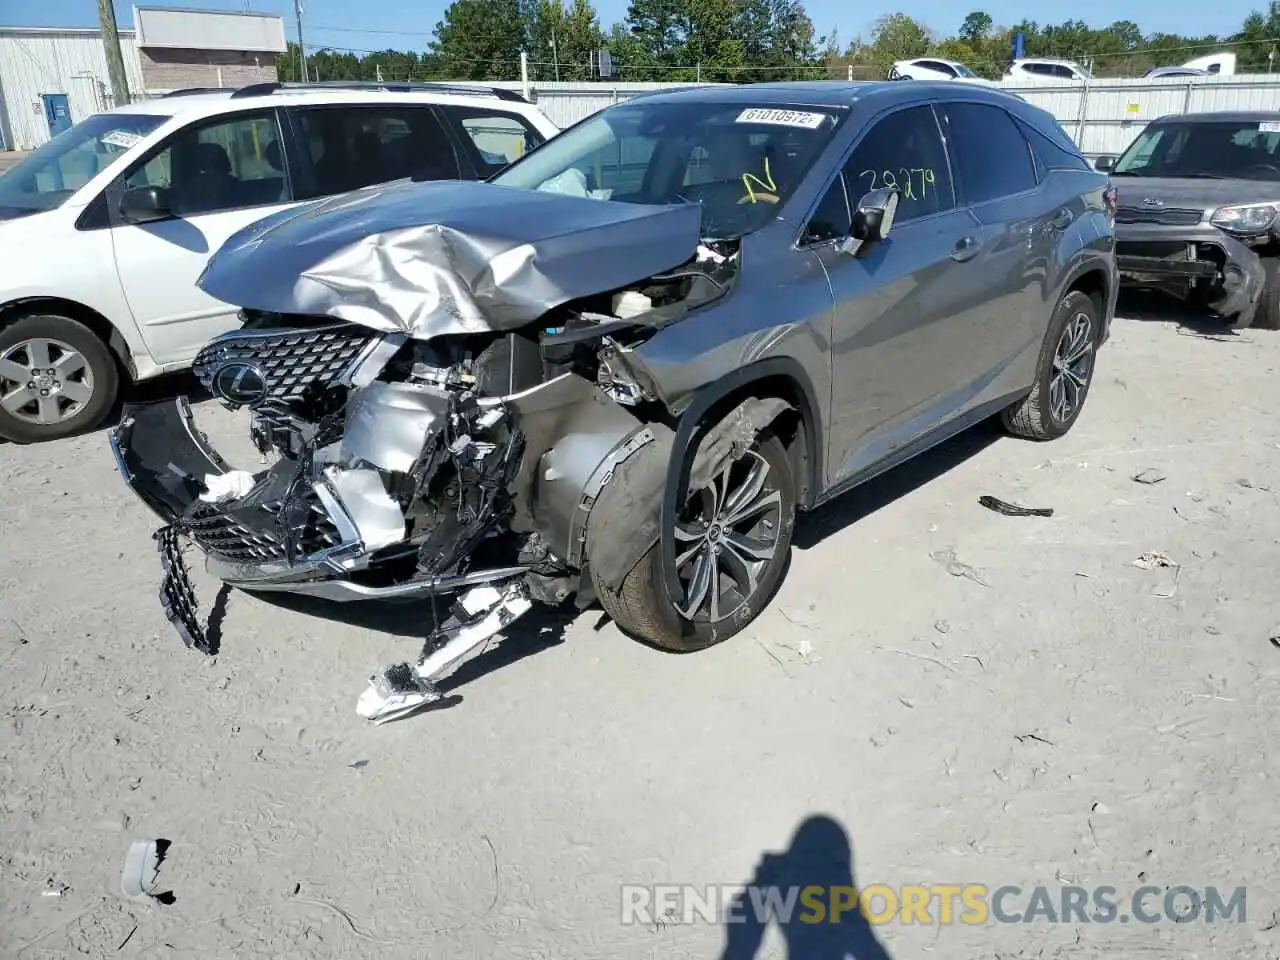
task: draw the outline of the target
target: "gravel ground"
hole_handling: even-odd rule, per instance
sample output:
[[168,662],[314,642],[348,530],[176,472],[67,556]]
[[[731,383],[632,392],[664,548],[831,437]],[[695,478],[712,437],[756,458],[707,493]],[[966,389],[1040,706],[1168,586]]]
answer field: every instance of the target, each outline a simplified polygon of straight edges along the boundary
[[[0,704],[7,728],[0,740],[0,953],[7,957],[304,957],[714,958],[726,947],[726,926],[675,914],[652,923],[623,924],[621,884],[742,884],[760,869],[802,884],[947,883],[1114,886],[1120,902],[1142,885],[1247,888],[1246,922],[904,924],[771,927],[757,950],[736,924],[730,957],[995,957],[1280,957],[1280,866],[1272,788],[1280,659],[1276,581],[1280,520],[1280,333],[1212,341],[1166,319],[1118,321],[1085,415],[1068,439],[1046,445],[1008,440],[982,428],[852,494],[804,523],[782,592],[745,635],[701,655],[667,656],[626,640],[598,614],[523,621],[506,640],[455,674],[451,707],[380,728],[357,719],[354,700],[378,663],[413,657],[429,615],[422,608],[294,610],[235,592],[222,607],[223,651],[211,660],[184,649],[160,614],[150,517],[118,481],[103,434],[43,447],[0,447]],[[139,904],[119,896],[120,868],[132,840],[170,839],[160,878],[175,902]],[[1057,511],[1051,519],[1003,517],[976,505],[982,493]],[[237,436],[235,424],[209,403],[198,411],[218,444]],[[811,849],[850,844],[855,873]],[[1133,560],[1159,550],[1181,566],[1143,570]],[[947,549],[979,579],[948,575]],[[1130,479],[1147,468],[1167,475],[1150,486]],[[216,590],[200,581],[206,612]]]

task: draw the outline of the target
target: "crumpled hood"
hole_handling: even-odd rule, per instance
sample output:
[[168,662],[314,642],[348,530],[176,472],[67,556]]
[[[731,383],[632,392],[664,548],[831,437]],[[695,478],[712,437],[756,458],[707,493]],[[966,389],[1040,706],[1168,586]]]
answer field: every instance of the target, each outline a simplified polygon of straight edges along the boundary
[[700,209],[697,205],[646,206],[460,181],[400,182],[365,189],[274,214],[237,232],[215,253],[197,283],[212,297],[237,306],[276,313],[328,316],[424,340],[443,335],[491,332],[521,327],[568,300],[616,289],[679,266],[695,255],[700,233]]

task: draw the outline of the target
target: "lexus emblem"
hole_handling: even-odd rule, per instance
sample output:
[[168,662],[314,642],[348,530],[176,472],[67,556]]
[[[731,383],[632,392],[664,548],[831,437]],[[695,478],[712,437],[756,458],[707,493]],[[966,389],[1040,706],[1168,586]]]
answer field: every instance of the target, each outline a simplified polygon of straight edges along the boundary
[[1143,199],[1142,204],[1148,207],[1159,208],[1164,206],[1164,202],[1157,198],[1148,197]]
[[257,364],[241,361],[233,361],[222,365],[214,372],[211,383],[211,390],[215,396],[231,405],[252,407],[264,401],[268,394],[268,387],[265,375]]

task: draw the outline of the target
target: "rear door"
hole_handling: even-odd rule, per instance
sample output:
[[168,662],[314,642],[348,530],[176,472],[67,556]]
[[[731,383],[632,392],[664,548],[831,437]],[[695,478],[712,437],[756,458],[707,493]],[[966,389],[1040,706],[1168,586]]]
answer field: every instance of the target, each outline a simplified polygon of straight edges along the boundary
[[[200,121],[176,132],[133,165],[107,192],[112,212],[112,239],[117,271],[127,301],[153,359],[162,364],[189,360],[211,338],[238,325],[237,308],[210,297],[195,285],[210,256],[236,231],[293,203],[293,191],[284,139],[276,111],[269,109],[237,113]],[[167,190],[174,215],[170,219],[138,225],[122,223],[116,211],[124,190],[150,185]]]
[[[977,275],[973,259],[981,244],[981,230],[969,211],[956,202],[947,154],[933,107],[926,103],[899,109],[877,118],[855,146],[809,224],[806,241],[826,266],[835,299],[832,350],[831,483],[839,483],[896,450],[947,417],[946,404],[961,383],[973,376],[972,358],[965,348],[964,293]],[[888,240],[863,249],[856,257],[840,252],[833,241],[847,230],[849,205],[854,208],[862,194],[882,186],[898,187],[902,197]]]
[[991,393],[1007,385],[1003,374],[1024,353],[1037,350],[1044,328],[1043,293],[1051,267],[1050,261],[1062,232],[1070,227],[1076,215],[1056,193],[1057,185],[1041,181],[1030,146],[1019,124],[1001,107],[985,102],[946,101],[939,106],[957,179],[957,193],[981,226],[982,248],[975,260],[975,282],[965,286],[968,349],[975,362],[974,399],[992,399]]

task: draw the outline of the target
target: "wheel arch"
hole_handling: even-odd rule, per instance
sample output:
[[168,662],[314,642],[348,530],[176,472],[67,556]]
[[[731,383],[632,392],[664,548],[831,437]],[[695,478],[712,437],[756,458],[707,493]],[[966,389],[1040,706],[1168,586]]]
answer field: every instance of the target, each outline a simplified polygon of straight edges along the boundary
[[25,317],[46,314],[57,314],[82,323],[106,344],[121,373],[130,380],[136,379],[130,348],[119,329],[104,316],[92,308],[73,300],[52,296],[40,296],[16,299],[0,305],[0,328]]
[[1063,287],[1062,297],[1077,291],[1083,293],[1093,301],[1098,311],[1098,317],[1103,327],[1101,340],[1105,340],[1109,333],[1111,319],[1109,307],[1113,299],[1113,286],[1112,279],[1104,265],[1095,261],[1079,264],[1072,272]]
[[661,576],[670,600],[678,594],[679,584],[675,563],[675,541],[672,534],[678,507],[686,495],[693,459],[688,454],[697,431],[705,424],[713,424],[744,401],[751,399],[776,399],[785,401],[789,407],[767,426],[777,430],[791,458],[797,481],[797,506],[806,507],[813,503],[821,489],[822,464],[825,451],[820,408],[810,379],[797,361],[783,357],[766,358],[736,370],[701,388],[683,408],[678,421],[663,494],[658,538]]

